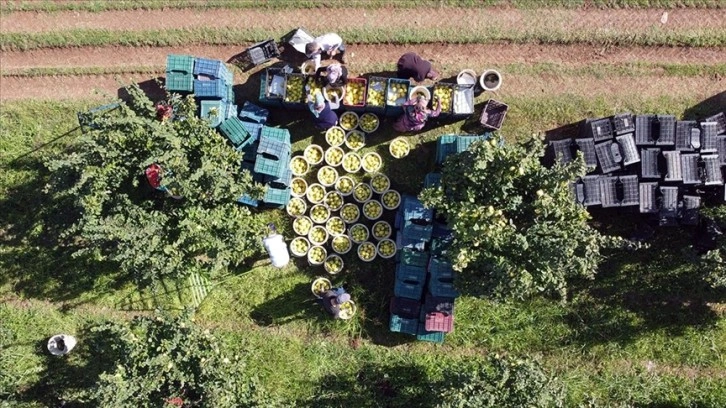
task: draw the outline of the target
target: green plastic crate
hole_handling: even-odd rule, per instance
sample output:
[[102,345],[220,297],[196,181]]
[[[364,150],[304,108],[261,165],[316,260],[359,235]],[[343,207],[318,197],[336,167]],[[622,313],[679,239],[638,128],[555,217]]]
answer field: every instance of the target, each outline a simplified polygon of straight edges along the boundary
[[219,131],[230,140],[235,147],[242,145],[247,139],[251,137],[250,133],[248,132],[237,117],[230,117],[222,122],[219,127]]
[[436,153],[436,164],[442,164],[449,155],[457,153],[457,143],[456,143],[458,136],[456,135],[445,135],[438,138],[437,142]]
[[268,185],[266,191],[263,201],[264,203],[269,204],[282,206],[287,205],[290,199],[290,188],[276,188]]
[[445,337],[445,333],[441,332],[430,332],[425,329],[425,323],[420,323],[419,326],[416,337],[420,341],[424,341],[431,342],[439,344],[443,343]]
[[194,57],[187,55],[177,55],[171,54],[167,56],[167,64],[166,69],[167,73],[172,72],[182,73],[192,75],[194,66]]
[[171,72],[167,72],[166,77],[165,86],[167,91],[172,92],[192,92],[193,90],[194,79],[192,73]]
[[263,139],[267,138],[282,142],[289,145],[291,143],[290,132],[286,129],[264,126],[263,126],[261,131],[260,138]]
[[[215,128],[221,124],[225,114],[225,105],[222,101],[218,101],[202,100],[200,106],[200,118],[205,119],[209,121],[211,127]],[[216,110],[216,113],[213,115],[210,114]]]

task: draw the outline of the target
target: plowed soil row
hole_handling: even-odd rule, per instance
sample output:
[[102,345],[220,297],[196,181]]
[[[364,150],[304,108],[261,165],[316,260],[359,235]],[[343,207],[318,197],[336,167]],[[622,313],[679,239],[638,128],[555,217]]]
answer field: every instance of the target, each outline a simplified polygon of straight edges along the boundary
[[255,9],[233,10],[145,10],[113,11],[96,13],[82,12],[63,12],[53,13],[19,12],[3,17],[0,21],[0,31],[7,33],[31,33],[78,29],[136,30],[196,28],[205,27],[243,27],[285,31],[297,27],[304,27],[312,33],[320,33],[345,28],[409,27],[418,30],[459,28],[468,31],[500,29],[504,30],[535,29],[594,32],[602,30],[638,33],[660,27],[668,31],[711,28],[721,30],[726,26],[726,16],[717,11],[698,9],[678,9],[669,11],[666,23],[662,23],[663,10],[655,9],[624,10],[576,9],[544,9],[525,10],[510,8],[421,8],[414,11],[390,8],[374,9],[349,8],[341,9],[303,9],[273,10]]

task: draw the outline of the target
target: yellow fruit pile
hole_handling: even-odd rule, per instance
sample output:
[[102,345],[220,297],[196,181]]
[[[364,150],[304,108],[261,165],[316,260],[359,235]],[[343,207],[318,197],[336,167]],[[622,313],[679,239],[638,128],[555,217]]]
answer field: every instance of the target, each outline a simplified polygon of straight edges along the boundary
[[315,183],[316,184],[310,184],[306,193],[307,199],[312,203],[320,203],[324,198],[325,193],[325,189],[319,184]]
[[372,200],[367,202],[363,206],[363,212],[366,217],[370,219],[376,219],[380,217],[382,213],[383,209],[380,203],[377,201]]
[[344,222],[341,217],[331,217],[326,223],[326,228],[328,232],[332,235],[336,236],[341,235],[345,232],[345,226]]
[[400,195],[397,191],[393,190],[389,190],[381,196],[381,202],[385,205],[387,209],[393,209],[397,208],[400,204],[401,199]]
[[389,147],[389,151],[394,158],[400,158],[404,157],[408,155],[410,151],[410,147],[408,141],[402,138],[398,138],[391,142]]
[[352,150],[358,150],[365,146],[365,134],[358,130],[351,130],[346,136],[345,145]]
[[360,243],[365,241],[368,237],[369,234],[366,226],[362,224],[356,224],[350,227],[350,236],[352,241],[356,243]]
[[339,255],[331,255],[325,260],[324,265],[325,270],[329,273],[334,274],[338,273],[342,270],[343,266],[343,262]]
[[360,244],[358,248],[358,255],[361,260],[366,261],[370,261],[375,258],[376,254],[376,246],[369,242],[365,242]]
[[286,102],[299,103],[304,101],[303,80],[302,76],[292,75],[287,77],[286,90],[284,101]]
[[387,104],[393,106],[401,106],[406,100],[407,95],[408,91],[408,85],[404,83],[391,82],[387,91]]
[[375,131],[379,125],[379,119],[375,114],[371,113],[365,113],[359,117],[359,123],[360,127],[364,132],[369,133]]
[[342,207],[341,212],[341,218],[347,223],[352,223],[358,220],[360,213],[359,208],[355,204],[351,203],[347,203]]
[[386,81],[373,81],[369,84],[366,104],[368,105],[381,107],[384,106],[385,99],[384,98],[384,94],[386,87]]
[[390,258],[395,254],[396,250],[396,246],[395,242],[389,239],[383,239],[378,244],[378,251],[382,257],[386,258]]
[[[441,112],[450,112],[451,110],[453,95],[453,88],[449,86],[443,86],[435,85],[433,94],[435,99],[436,98],[441,101]],[[436,105],[434,102],[433,108],[436,109]]]
[[343,176],[338,179],[334,188],[343,195],[349,195],[353,191],[354,183],[352,179],[347,176]]
[[349,173],[356,173],[360,169],[361,165],[361,159],[359,155],[355,153],[350,152],[345,154],[343,159],[342,166],[345,171]]
[[312,221],[308,217],[304,216],[299,216],[301,217],[296,218],[293,224],[293,230],[299,235],[307,235],[310,231],[313,225]]
[[368,184],[360,183],[354,187],[353,195],[354,199],[359,202],[364,202],[370,199],[372,195],[372,189]]
[[363,156],[362,161],[362,166],[365,171],[370,173],[377,172],[381,168],[382,162],[381,157],[377,153],[373,152],[369,152]]
[[345,253],[349,251],[352,245],[350,238],[344,235],[340,235],[333,238],[332,243],[332,247],[334,251],[341,254]]
[[287,205],[287,212],[292,216],[296,217],[304,214],[307,209],[307,205],[305,203],[302,199],[297,197],[292,197]]
[[293,174],[297,176],[301,176],[305,174],[309,170],[309,165],[307,161],[304,157],[300,156],[296,156],[291,159],[290,166]]
[[355,129],[358,125],[358,119],[357,115],[353,112],[348,111],[343,113],[340,117],[340,124],[343,129],[347,130],[351,130]]
[[345,134],[344,130],[339,127],[335,126],[326,131],[326,141],[330,146],[335,147],[339,146],[344,143],[345,138]]
[[392,233],[391,227],[389,223],[385,221],[379,221],[374,224],[372,231],[373,237],[376,239],[384,239],[388,237]]
[[328,237],[328,233],[326,231],[322,226],[316,225],[310,231],[308,237],[310,242],[314,245],[322,245],[326,241]]
[[299,256],[305,254],[308,250],[310,245],[308,241],[303,237],[296,237],[291,241],[290,246],[292,253]]
[[364,105],[365,86],[364,82],[360,82],[351,80],[347,83],[346,88],[346,95],[344,99],[344,105]]
[[326,222],[330,215],[330,210],[322,205],[318,204],[313,206],[310,213],[310,217],[313,222],[320,224]]
[[327,255],[327,251],[323,247],[319,246],[315,246],[309,249],[308,255],[308,259],[311,263],[319,265],[323,263]]
[[337,166],[341,164],[343,159],[344,153],[342,149],[338,147],[332,147],[325,151],[325,160],[328,165],[333,166]]

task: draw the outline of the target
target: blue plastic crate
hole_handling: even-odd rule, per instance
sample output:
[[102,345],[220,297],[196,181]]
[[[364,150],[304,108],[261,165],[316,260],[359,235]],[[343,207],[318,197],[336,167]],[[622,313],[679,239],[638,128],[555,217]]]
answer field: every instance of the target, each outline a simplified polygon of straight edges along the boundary
[[261,154],[256,154],[254,171],[258,173],[275,177],[281,177],[283,174],[288,162],[286,161],[282,161],[276,158],[272,159]]
[[432,256],[441,257],[445,255],[449,248],[453,240],[453,235],[449,235],[444,237],[432,237],[431,241],[431,245],[430,249],[431,249]]
[[421,304],[420,301],[411,299],[404,298],[392,297],[389,306],[389,311],[391,314],[395,314],[401,317],[409,319],[418,319],[421,308]]
[[449,237],[453,235],[453,231],[447,226],[447,224],[435,221],[434,220],[433,225],[432,237]]
[[261,133],[261,139],[270,139],[274,140],[290,145],[291,140],[289,130],[280,128],[265,126],[263,126]]
[[226,93],[226,99],[231,102],[233,103],[236,101],[233,88],[231,84],[227,84],[225,83],[227,95]]
[[412,335],[416,335],[418,331],[418,327],[419,323],[418,319],[414,319],[406,318],[399,316],[395,314],[391,314],[389,325],[390,332],[397,332],[404,333]]
[[396,265],[395,274],[396,280],[400,281],[409,282],[414,282],[425,283],[427,274],[425,267],[420,267],[403,264],[400,263]]
[[276,187],[280,188],[285,187],[289,187],[291,182],[292,176],[292,172],[291,167],[287,166],[283,173],[284,174],[280,177],[265,176],[263,180],[265,184],[266,182]]
[[401,263],[401,264],[419,267],[427,267],[428,265],[430,254],[426,251],[420,251],[408,248],[403,248],[398,251],[397,256],[397,261]]
[[440,186],[441,178],[441,173],[428,173],[424,178],[424,188],[436,187]]
[[486,140],[485,136],[474,135],[476,136],[458,136],[456,143],[456,152],[459,153],[468,150],[469,146],[475,142],[479,141]]
[[425,329],[425,323],[419,323],[419,327],[418,327],[416,336],[417,340],[421,341],[425,341],[439,344],[443,343],[445,337],[445,333],[441,332],[430,332]]
[[377,77],[373,76],[368,78],[368,83],[366,89],[366,98],[370,97],[372,89],[376,90],[380,90],[383,94],[383,105],[379,106],[369,104],[367,98],[364,111],[374,113],[378,115],[384,115],[386,110],[386,93],[388,78],[382,77]]
[[221,123],[218,130],[231,141],[234,146],[238,148],[245,143],[245,141],[251,137],[250,133],[246,130],[239,119],[235,117],[230,117]]
[[260,124],[265,124],[269,116],[269,110],[265,109],[254,104],[248,101],[246,101],[243,105],[239,113],[239,118],[243,120]]
[[457,146],[456,142],[459,136],[453,135],[442,135],[437,140],[435,163],[438,165],[442,164],[449,155],[456,153]]
[[243,152],[243,161],[251,163],[253,167],[251,170],[253,170],[255,160],[256,160],[257,151],[259,144],[259,142],[250,138],[250,143],[246,143],[240,146],[237,150]]
[[168,54],[167,59],[166,72],[168,73],[172,72],[176,73],[189,74],[189,75],[193,74],[194,66],[194,57],[187,55],[180,55]]
[[248,131],[251,136],[252,141],[257,141],[260,139],[261,133],[263,126],[262,124],[252,122],[248,122],[242,119],[241,123],[243,127]]
[[277,188],[267,184],[267,187],[263,201],[266,204],[278,205],[282,206],[287,205],[290,199],[290,188]]
[[192,73],[172,72],[166,72],[165,86],[166,90],[170,92],[192,92],[193,90],[194,79]]
[[[386,105],[385,116],[393,117],[397,117],[403,114],[403,105],[406,101],[409,93],[410,87],[410,80],[405,79],[393,78],[389,78],[387,84],[386,95],[385,93],[386,101]],[[401,84],[405,85],[406,89],[405,96],[402,98],[403,100],[398,99],[394,104],[390,104],[387,97],[389,89],[395,84],[397,85]]]
[[237,105],[230,102],[228,102],[225,107],[225,119],[227,119],[233,117],[237,117]]
[[403,222],[403,226],[401,229],[401,233],[402,237],[411,240],[426,241],[430,241],[432,236],[433,226],[432,224],[422,225],[418,224],[416,220],[407,220]]
[[426,247],[426,241],[418,240],[412,240],[404,237],[398,233],[395,240],[397,248],[401,250],[405,248],[420,251],[425,251]]
[[203,75],[211,77],[215,79],[221,79],[226,83],[231,85],[231,81],[229,81],[230,72],[229,71],[222,61],[203,58],[196,58],[194,62],[194,67],[193,71],[194,75]]
[[453,282],[454,275],[454,271],[450,263],[446,260],[434,257],[431,257],[427,266],[428,273],[431,275],[430,279],[436,281],[443,279],[448,281]]
[[257,208],[259,205],[259,200],[254,199],[247,195],[245,195],[237,199],[238,202],[242,204]]
[[211,127],[215,128],[219,126],[225,118],[224,114],[226,109],[226,105],[223,101],[219,100],[203,100],[200,104],[200,118],[204,119],[209,121]]
[[455,288],[453,283],[453,279],[449,278],[443,278],[439,277],[430,279],[428,283],[428,289],[430,294],[436,297],[455,298],[459,296],[458,292]]
[[398,211],[401,212],[403,221],[410,220],[421,220],[431,222],[433,219],[433,210],[424,207],[423,203],[414,196],[406,194],[402,195],[401,204]]
[[395,280],[394,287],[394,296],[399,297],[417,300],[421,300],[423,294],[424,286],[424,282],[410,282]]
[[196,98],[203,99],[226,99],[227,95],[227,87],[224,83],[224,81],[219,79],[213,80],[200,80],[196,79],[194,82],[194,93]]

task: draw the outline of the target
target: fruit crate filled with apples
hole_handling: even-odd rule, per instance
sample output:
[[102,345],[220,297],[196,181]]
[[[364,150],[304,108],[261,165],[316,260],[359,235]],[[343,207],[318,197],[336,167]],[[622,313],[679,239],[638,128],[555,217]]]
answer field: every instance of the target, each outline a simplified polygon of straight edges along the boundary
[[433,90],[432,105],[432,109],[436,109],[436,100],[441,101],[441,115],[450,115],[453,110],[453,103],[455,84],[451,83],[447,83],[439,82],[434,85]]
[[364,111],[366,104],[367,81],[363,78],[349,78],[346,87],[346,94],[343,100],[343,105],[349,110],[360,112]]
[[410,81],[396,78],[389,78],[388,81],[386,91],[386,116],[398,116],[404,112],[402,107],[406,101],[409,94]]
[[374,77],[376,76],[368,78],[368,82],[366,100],[366,111],[374,113],[382,114],[385,112],[386,98],[386,93],[388,78],[382,77]]
[[283,106],[291,108],[300,109],[306,107],[306,93],[304,89],[304,77],[302,74],[294,73],[286,74],[285,91],[285,95],[283,99]]

